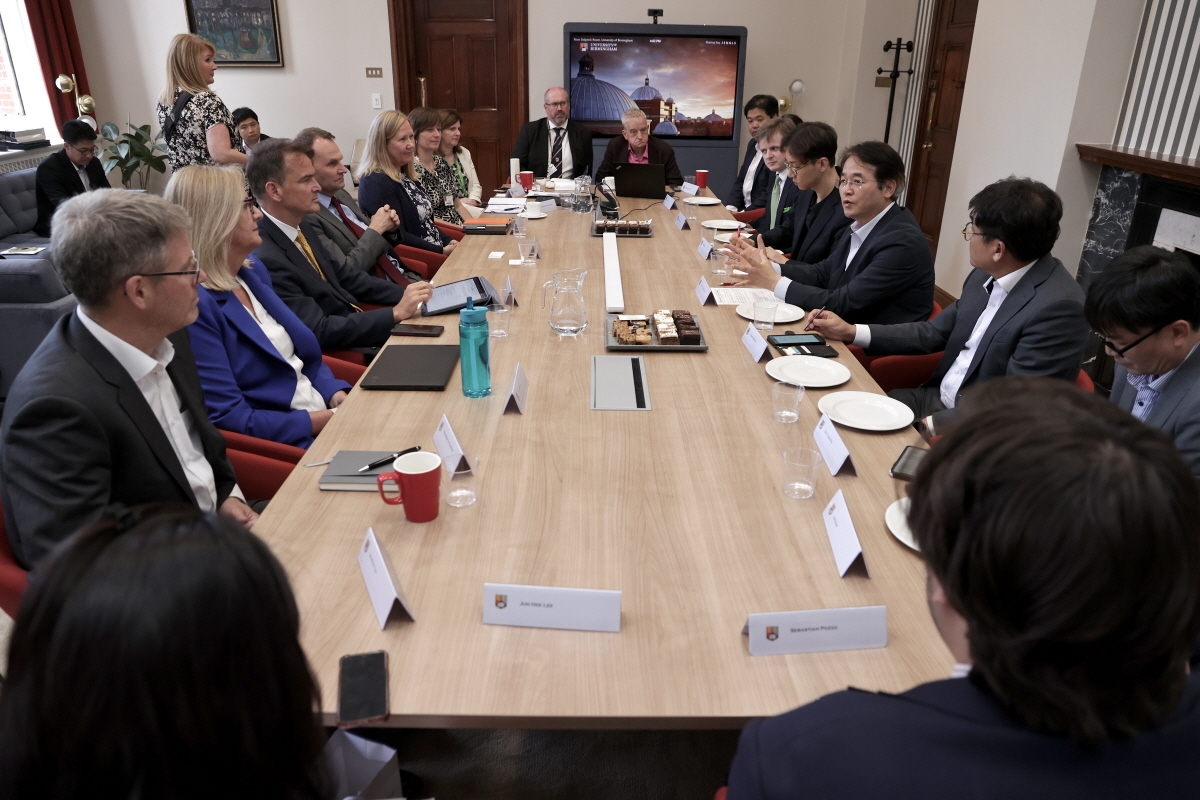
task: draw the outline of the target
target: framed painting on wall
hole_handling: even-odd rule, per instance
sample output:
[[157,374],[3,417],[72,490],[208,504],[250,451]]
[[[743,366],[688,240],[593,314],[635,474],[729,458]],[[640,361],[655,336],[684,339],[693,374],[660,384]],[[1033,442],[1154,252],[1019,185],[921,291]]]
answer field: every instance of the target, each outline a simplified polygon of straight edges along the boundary
[[212,43],[216,49],[215,61],[218,65],[283,67],[283,56],[280,41],[278,15],[276,0],[184,0],[187,13],[190,32],[200,36]]

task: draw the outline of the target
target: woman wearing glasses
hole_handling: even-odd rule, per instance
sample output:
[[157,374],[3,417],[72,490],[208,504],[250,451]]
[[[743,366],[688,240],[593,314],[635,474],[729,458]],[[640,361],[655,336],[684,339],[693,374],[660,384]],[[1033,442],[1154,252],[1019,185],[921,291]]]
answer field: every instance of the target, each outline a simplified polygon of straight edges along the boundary
[[51,219],[60,204],[71,197],[93,189],[111,188],[97,155],[96,141],[97,135],[90,125],[80,120],[70,120],[62,126],[63,149],[44,159],[39,165],[36,172],[36,195],[38,211],[38,219],[33,229],[38,236],[49,237],[51,233]]
[[305,448],[332,418],[333,410],[345,399],[349,384],[336,379],[324,364],[316,337],[275,294],[266,267],[249,255],[261,242],[256,223],[263,215],[244,194],[242,173],[235,168],[186,167],[173,175],[163,196],[186,210],[193,220],[192,242],[198,263],[206,277],[199,291],[199,316],[189,330],[210,419],[218,428]]

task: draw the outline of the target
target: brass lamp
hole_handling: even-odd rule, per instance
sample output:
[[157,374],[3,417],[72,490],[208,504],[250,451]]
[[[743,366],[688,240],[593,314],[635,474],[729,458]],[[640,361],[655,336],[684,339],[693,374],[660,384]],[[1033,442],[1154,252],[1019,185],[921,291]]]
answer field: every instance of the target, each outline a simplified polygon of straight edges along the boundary
[[74,75],[61,74],[56,78],[55,85],[60,91],[66,94],[75,93],[75,104],[79,112],[81,120],[87,122],[95,129],[96,125],[95,120],[90,115],[95,114],[96,106],[94,98],[90,95],[79,95],[77,82]]
[[804,93],[805,87],[804,81],[798,78],[793,80],[789,86],[789,97],[781,96],[778,98],[780,113],[787,113],[793,106],[797,97]]

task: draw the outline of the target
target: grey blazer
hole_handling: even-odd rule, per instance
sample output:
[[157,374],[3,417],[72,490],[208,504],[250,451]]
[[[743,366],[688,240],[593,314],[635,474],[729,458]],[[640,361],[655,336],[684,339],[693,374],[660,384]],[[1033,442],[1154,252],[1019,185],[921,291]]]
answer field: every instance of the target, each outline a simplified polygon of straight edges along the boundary
[[[353,233],[336,213],[320,205],[318,212],[306,216],[304,221],[318,232],[318,239],[333,261],[342,261],[344,266],[359,272],[369,272],[381,256],[391,248],[384,236],[364,225],[365,231],[361,239],[356,238]],[[369,221],[370,217],[364,214],[354,199],[344,189],[337,192],[334,199],[350,208],[358,219]]]
[[[1176,448],[1195,477],[1200,481],[1200,356],[1194,351],[1178,368],[1154,403],[1146,422],[1173,440]],[[1127,369],[1118,365],[1115,369],[1110,400],[1126,411],[1131,411],[1137,394],[1136,389],[1127,382]]]
[[[1088,328],[1083,312],[1084,292],[1056,258],[1048,254],[1037,261],[1002,303],[977,347],[958,394],[975,383],[1009,375],[1048,376],[1073,380],[1080,369]],[[925,387],[938,387],[965,345],[990,297],[984,286],[990,276],[980,270],[973,270],[963,285],[961,297],[932,321],[870,326],[871,342],[867,352],[873,355],[904,354],[917,355],[944,351],[944,356]],[[954,408],[935,413],[934,426],[949,422],[954,417]]]

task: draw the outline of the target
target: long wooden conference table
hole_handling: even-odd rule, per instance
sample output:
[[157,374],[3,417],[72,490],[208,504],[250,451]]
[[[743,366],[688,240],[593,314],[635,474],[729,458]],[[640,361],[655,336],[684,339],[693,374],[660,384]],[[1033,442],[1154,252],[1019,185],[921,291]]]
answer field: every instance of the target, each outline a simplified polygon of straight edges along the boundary
[[[590,235],[591,216],[559,210],[526,226],[542,247],[537,267],[510,266],[520,239],[468,235],[436,276],[435,284],[482,274],[498,287],[511,275],[519,304],[510,315],[510,337],[492,341],[493,395],[477,400],[463,396],[457,367],[444,392],[353,391],[303,461],[330,459],[339,450],[433,449],[433,431],[446,413],[465,451],[481,457],[479,501],[465,509],[441,505],[437,520],[417,525],[372,492],[319,492],[320,468],[296,469],[254,527],[285,565],[300,606],[302,643],[321,685],[324,721],[335,722],[340,656],[383,649],[389,653],[391,726],[457,728],[698,729],[740,728],[749,718],[776,714],[848,686],[894,692],[949,675],[953,662],[928,615],[923,563],[885,529],[884,511],[905,489],[887,470],[916,432],[868,433],[840,427],[858,473],[831,477],[821,464],[814,497],[797,501],[782,494],[782,449],[811,444],[819,397],[834,390],[881,391],[852,355],[836,344],[853,378],[841,387],[807,390],[797,425],[772,421],[773,382],[739,341],[748,323],[729,306],[700,306],[693,288],[710,267],[697,253],[702,219],[729,217],[721,206],[700,207],[691,231],[676,230],[673,212],[658,204],[630,216],[655,219],[653,239],[618,239],[626,313],[685,308],[695,313],[711,349],[706,353],[645,353],[649,411],[591,411],[591,356],[605,354],[602,239]],[[882,649],[752,657],[741,631],[750,612],[886,605],[889,643]],[[483,625],[481,604],[484,582],[622,590],[621,632],[599,633]],[[379,628],[357,564],[357,551],[369,526],[389,553],[416,617]],[[552,333],[540,294],[553,271],[585,267],[589,328],[575,339]],[[839,577],[820,512],[839,488],[844,491],[870,573]],[[524,414],[503,413],[504,392],[518,360],[531,381]],[[447,326],[440,339],[392,338],[392,348],[457,343],[457,314],[428,320]],[[622,199],[623,215],[652,201]]]

